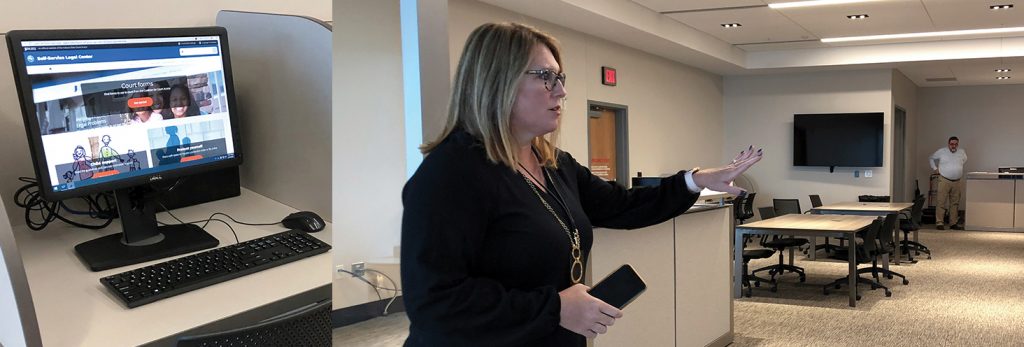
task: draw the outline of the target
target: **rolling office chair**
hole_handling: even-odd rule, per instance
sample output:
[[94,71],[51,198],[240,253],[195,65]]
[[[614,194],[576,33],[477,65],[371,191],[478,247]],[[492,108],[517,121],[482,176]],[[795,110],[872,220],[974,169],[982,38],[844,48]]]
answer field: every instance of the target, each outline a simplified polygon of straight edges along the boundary
[[[777,292],[777,286],[776,281],[759,277],[748,273],[748,264],[753,259],[762,259],[771,257],[775,251],[770,249],[754,249],[752,250],[744,250],[742,254],[743,268],[742,286],[747,288],[746,297],[752,297],[752,287],[759,287],[761,282],[766,282],[771,283],[770,291]],[[738,197],[733,201],[734,209],[734,215],[738,222],[737,225],[754,216],[754,212],[752,208],[753,200],[757,193],[750,193],[743,197]],[[744,237],[743,247],[750,242],[752,236],[748,235]],[[754,285],[751,286],[750,280],[754,280]]]
[[774,207],[759,207],[758,210],[762,220],[768,219],[776,217],[775,211]]
[[[760,243],[762,247],[772,249],[778,252],[779,256],[779,264],[768,266],[752,271],[752,275],[762,271],[769,271],[770,278],[774,280],[776,275],[782,275],[787,271],[798,274],[800,282],[806,282],[806,276],[802,267],[786,264],[784,262],[784,251],[788,248],[805,246],[809,241],[807,239],[799,238],[784,238],[779,235],[773,235],[771,239],[763,237]],[[774,215],[781,215],[793,213],[799,214],[799,202],[795,199],[774,199]],[[762,213],[762,218],[764,218],[764,208],[759,208]]]
[[[748,263],[753,259],[763,259],[771,257],[775,252],[775,250],[762,248],[761,249],[743,250],[743,271],[742,286],[747,288],[746,297],[752,297],[752,287],[750,281],[754,281],[754,287],[760,287],[760,282],[766,282],[771,284],[770,289],[771,292],[777,292],[777,282],[773,279],[766,279],[747,272],[749,271]],[[750,236],[744,236],[744,246],[749,242]]]
[[180,337],[177,342],[177,347],[223,346],[332,346],[332,331],[330,314],[331,306],[331,300],[327,300],[294,313],[264,321],[251,326],[225,331],[200,335]]
[[[897,214],[891,214],[883,218],[879,217],[869,226],[863,237],[856,240],[857,244],[856,250],[859,263],[867,263],[867,257],[871,259],[872,267],[860,268],[856,270],[857,282],[871,285],[872,290],[879,288],[884,288],[886,297],[891,297],[892,293],[888,287],[880,283],[879,273],[884,274],[886,278],[901,277],[903,285],[908,285],[909,281],[904,275],[878,266],[878,259],[885,254],[891,254],[896,250],[891,231],[895,226]],[[828,295],[830,286],[839,289],[843,283],[847,283],[848,277],[842,277],[823,287],[824,294]],[[859,276],[859,274],[871,273],[875,280],[868,279]],[[857,299],[861,297],[858,292]]]
[[[737,224],[743,224],[748,219],[753,218],[754,212],[752,206],[756,193],[749,193],[743,197],[737,197],[732,200],[733,205],[734,217]],[[749,242],[751,238],[745,238],[745,244]]]
[[815,194],[809,196],[812,208],[823,206],[823,204],[819,195]]
[[900,219],[900,228],[903,233],[903,239],[900,243],[900,249],[908,255],[908,258],[912,263],[916,261],[910,251],[914,251],[917,256],[921,253],[927,253],[928,259],[932,259],[930,249],[921,243],[909,240],[908,236],[911,231],[916,233],[920,229],[923,212],[923,207],[925,200],[924,195],[918,195],[915,199],[908,219]]
[[[828,253],[832,253],[837,246],[829,244],[830,238],[825,236],[825,240],[824,244],[816,245],[814,247],[814,251],[816,252],[821,249],[823,249]],[[812,208],[820,207],[823,206],[820,196],[816,194],[809,195]],[[808,249],[805,253],[806,253],[810,250]]]
[[754,214],[752,204],[753,204],[756,193],[749,193],[742,197],[737,197],[733,200],[734,216],[738,223],[738,224],[742,224],[748,219],[753,218]]

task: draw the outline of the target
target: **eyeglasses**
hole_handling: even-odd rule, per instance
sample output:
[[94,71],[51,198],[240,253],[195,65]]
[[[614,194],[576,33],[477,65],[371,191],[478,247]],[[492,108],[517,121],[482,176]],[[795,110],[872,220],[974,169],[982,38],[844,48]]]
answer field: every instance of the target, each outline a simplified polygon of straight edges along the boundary
[[529,74],[538,75],[539,78],[545,82],[545,87],[548,91],[552,91],[554,87],[556,81],[560,83],[564,89],[566,81],[566,77],[565,73],[557,73],[552,70],[546,69],[542,69],[540,70],[527,70],[524,74]]

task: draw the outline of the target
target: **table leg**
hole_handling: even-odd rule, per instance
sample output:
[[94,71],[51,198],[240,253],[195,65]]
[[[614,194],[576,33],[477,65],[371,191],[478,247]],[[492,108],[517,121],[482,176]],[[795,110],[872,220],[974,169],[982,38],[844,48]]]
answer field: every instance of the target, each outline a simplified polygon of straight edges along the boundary
[[743,251],[743,233],[740,229],[735,231],[733,269],[734,291],[734,298],[742,298],[742,276],[744,275],[742,267],[743,261],[742,255]]
[[[798,248],[796,247],[790,247],[789,250],[789,264],[790,266],[794,266],[795,248]],[[791,238],[794,238],[792,235]]]
[[849,273],[848,277],[849,299],[849,307],[856,307],[857,277],[856,255],[855,242],[848,242],[848,257]]
[[810,238],[810,247],[808,251],[809,255],[809,259],[813,261],[816,260],[816,252],[817,238],[818,237],[814,236]]
[[[895,223],[894,229],[892,230],[893,236],[893,240],[897,240],[895,242],[896,251],[895,249],[895,258],[894,262],[895,266],[900,264],[899,247],[899,235],[900,231],[898,223]],[[888,269],[888,267],[885,268]]]

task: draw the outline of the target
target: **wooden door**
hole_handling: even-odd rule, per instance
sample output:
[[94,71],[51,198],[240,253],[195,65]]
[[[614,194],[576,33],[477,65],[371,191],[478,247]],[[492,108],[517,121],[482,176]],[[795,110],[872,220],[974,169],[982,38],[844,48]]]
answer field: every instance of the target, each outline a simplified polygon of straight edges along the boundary
[[616,181],[617,162],[616,153],[616,136],[617,132],[616,125],[616,116],[615,111],[601,108],[598,116],[596,113],[591,115],[588,120],[589,126],[590,168],[593,174],[607,181]]

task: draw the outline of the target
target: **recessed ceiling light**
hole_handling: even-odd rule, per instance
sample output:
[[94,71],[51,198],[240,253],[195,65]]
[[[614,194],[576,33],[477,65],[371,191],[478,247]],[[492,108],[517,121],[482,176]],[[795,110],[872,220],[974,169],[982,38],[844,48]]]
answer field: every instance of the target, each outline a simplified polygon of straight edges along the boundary
[[977,35],[982,34],[994,34],[1009,33],[1024,32],[1024,27],[1009,27],[1005,28],[995,28],[981,29],[961,30],[947,31],[892,34],[848,37],[828,38],[822,38],[821,42],[825,43],[838,42],[863,41],[914,38],[918,38],[944,36]]
[[830,5],[854,3],[876,1],[881,1],[879,0],[815,0],[813,1],[804,1],[786,2],[774,3],[767,5],[771,8],[776,9],[789,8],[804,7],[817,6]]
[[856,15],[848,15],[847,18],[852,20],[856,20],[868,18],[869,16],[866,14],[860,14]]
[[1009,79],[1012,77],[1008,76],[999,76],[995,79],[1000,80],[1004,80]]
[[742,26],[740,23],[724,23],[720,25],[725,28],[734,28]]
[[1004,68],[1000,68],[1000,69],[993,70],[998,73],[1004,73],[1012,71],[1010,70],[1012,69]]
[[1013,8],[1013,4],[1006,4],[1002,5],[992,5],[990,6],[990,10],[1000,10],[1011,9]]

